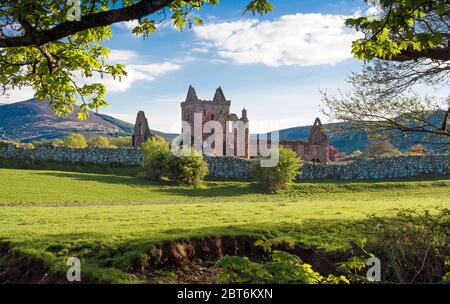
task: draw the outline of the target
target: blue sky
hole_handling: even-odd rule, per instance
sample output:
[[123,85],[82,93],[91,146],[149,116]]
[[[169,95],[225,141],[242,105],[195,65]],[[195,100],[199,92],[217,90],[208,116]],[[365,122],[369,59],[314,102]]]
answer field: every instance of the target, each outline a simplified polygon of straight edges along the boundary
[[[332,92],[347,88],[345,78],[349,73],[360,69],[362,63],[352,58],[350,42],[358,35],[343,26],[343,17],[355,14],[365,14],[369,8],[362,0],[333,1],[329,0],[271,0],[275,7],[274,11],[264,16],[242,15],[247,0],[222,0],[216,8],[206,7],[197,13],[204,21],[205,25],[181,32],[174,29],[169,22],[163,22],[157,33],[145,39],[134,37],[131,32],[133,21],[112,26],[113,38],[105,43],[112,51],[110,61],[126,63],[129,77],[121,82],[106,81],[108,91],[107,98],[110,105],[100,111],[133,123],[138,110],[145,110],[151,128],[168,132],[180,132],[180,102],[184,100],[189,85],[193,84],[200,99],[212,99],[216,88],[221,85],[227,98],[232,101],[231,111],[239,114],[243,107],[247,108],[252,133],[268,131],[278,128],[284,128],[311,124],[316,116],[320,116],[321,90]],[[33,92],[23,91],[11,95],[10,99],[0,98],[0,102],[10,102],[26,99]]]

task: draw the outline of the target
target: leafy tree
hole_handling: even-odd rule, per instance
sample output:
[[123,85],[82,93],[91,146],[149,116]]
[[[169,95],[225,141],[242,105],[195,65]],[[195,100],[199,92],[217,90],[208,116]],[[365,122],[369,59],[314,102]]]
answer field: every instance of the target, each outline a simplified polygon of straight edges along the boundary
[[397,156],[401,155],[401,152],[394,146],[390,143],[388,139],[373,138],[372,137],[366,147],[366,151],[368,155],[369,156],[373,157],[382,156]]
[[385,261],[383,265],[386,265],[387,274],[391,273],[389,280],[404,284],[425,283],[433,283],[448,279],[449,275],[447,273],[450,269],[448,264],[450,255],[450,210],[443,208],[444,209],[418,211],[416,210],[400,210],[395,217],[381,217],[374,215],[370,215],[370,220],[375,228],[375,233],[368,239],[367,246],[376,256]]
[[354,157],[359,157],[363,156],[363,152],[359,150],[356,150],[349,156]]
[[149,178],[153,180],[160,180],[164,177],[167,177],[169,174],[169,165],[173,158],[170,150],[169,145],[163,138],[156,136],[152,137],[143,144],[142,148],[144,155],[144,175]]
[[450,14],[449,4],[448,0],[379,0],[379,7],[383,12],[378,16],[365,16],[357,18],[351,18],[346,20],[347,25],[354,27],[365,34],[364,38],[353,43],[353,52],[359,59],[371,60],[378,58],[383,60],[402,61],[418,60],[423,58],[431,60],[446,61],[450,60],[449,30]]
[[88,140],[88,146],[92,147],[101,148],[116,148],[116,146],[112,145],[109,141],[107,137],[103,136],[95,136],[97,137],[93,137]]
[[64,138],[64,145],[68,147],[80,149],[83,149],[88,147],[87,142],[85,138],[82,134],[79,134],[73,133]]
[[171,160],[169,165],[170,171],[170,179],[173,181],[183,185],[193,186],[196,187],[202,184],[204,179],[208,173],[208,166],[202,155],[197,153],[192,147],[189,153],[184,153],[187,151],[182,151],[179,156],[173,156]]
[[396,130],[406,135],[420,132],[428,135],[427,141],[445,145],[449,143],[450,132],[449,128],[450,98],[421,97],[411,93],[413,85],[422,84],[444,89],[450,85],[450,33],[450,6],[448,0],[379,0],[381,13],[377,16],[367,16],[347,19],[347,24],[364,33],[364,37],[353,43],[353,52],[356,57],[367,61],[362,72],[352,74],[349,81],[353,88],[352,92],[346,92],[334,97],[324,94],[325,112],[330,118],[351,122],[350,127],[357,128],[365,128],[375,133],[391,130]]
[[353,88],[351,92],[341,92],[333,96],[323,92],[323,101],[326,107],[322,110],[329,118],[351,122],[345,127],[355,129],[364,129],[371,133],[386,133],[394,130],[405,139],[415,133],[421,133],[427,135],[427,142],[442,145],[450,144],[450,121],[448,105],[450,97],[446,100],[442,98],[423,96],[409,92],[395,96],[385,91],[389,88],[383,83],[371,83],[370,79],[373,75],[369,76],[367,69],[362,75],[354,74],[348,79]]
[[20,146],[22,148],[29,149],[33,149],[36,147],[31,143],[21,143]]
[[131,141],[131,137],[127,136],[123,136],[121,137],[111,137],[109,138],[109,142],[113,145],[117,147],[130,147],[132,146]]
[[[30,86],[36,91],[35,98],[39,100],[47,99],[53,110],[58,114],[71,113],[76,104],[80,105],[81,111],[78,115],[80,119],[85,119],[88,111],[107,105],[105,98],[106,89],[104,85],[99,83],[77,83],[76,76],[86,78],[96,75],[108,75],[120,78],[127,75],[124,64],[107,64],[109,49],[101,44],[112,36],[110,26],[115,23],[137,19],[139,23],[132,31],[138,36],[145,37],[156,31],[158,24],[167,18],[171,19],[175,27],[180,29],[203,23],[201,19],[191,15],[192,11],[198,10],[206,5],[217,5],[219,0],[111,0],[80,0],[79,10],[74,6],[70,6],[66,0],[21,0],[17,1],[1,0],[0,6],[0,85],[6,90],[17,87]],[[251,0],[244,11],[263,14],[271,11],[272,5],[266,0]],[[79,20],[72,20],[78,11],[80,12]]]
[[50,142],[50,144],[54,147],[60,147],[64,146],[64,141],[60,139],[55,139]]
[[302,165],[301,161],[295,152],[288,148],[280,147],[279,150],[279,160],[277,165],[273,167],[262,167],[259,161],[255,162],[252,169],[254,178],[258,180],[261,188],[268,193],[275,193],[280,190],[285,189],[289,183],[296,179],[296,178],[300,172]]

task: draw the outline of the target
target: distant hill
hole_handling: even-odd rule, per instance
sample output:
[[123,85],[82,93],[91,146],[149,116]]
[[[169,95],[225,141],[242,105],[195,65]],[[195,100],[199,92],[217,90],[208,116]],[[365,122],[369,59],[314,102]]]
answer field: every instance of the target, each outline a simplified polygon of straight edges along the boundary
[[[101,135],[114,136],[131,136],[133,129],[133,124],[129,123],[107,115],[91,112],[86,121],[79,121],[74,113],[65,117],[57,117],[45,102],[38,102],[33,99],[25,101],[11,104],[0,105],[0,139],[7,140],[20,140],[24,142],[29,142],[35,140],[61,138],[71,133],[79,132],[87,136]],[[368,142],[368,138],[366,132],[361,130],[355,130],[335,131],[345,129],[346,123],[336,123],[332,124],[323,124],[330,137],[332,145],[338,148],[341,152],[350,153],[356,150],[364,150]],[[291,128],[280,130],[280,139],[285,140],[303,140],[307,139],[312,126],[300,126]],[[426,134],[422,133],[417,133],[409,136],[408,140],[397,140],[393,141],[394,145],[403,151],[408,150],[415,142],[427,142]],[[160,136],[170,141],[178,135],[152,130],[152,133]],[[442,113],[436,112],[435,119],[438,124],[442,119]],[[426,149],[432,149],[432,146],[425,144]],[[391,135],[396,133],[391,131]],[[256,137],[253,133],[251,137]]]
[[[346,123],[337,123],[333,124],[324,124],[324,127],[328,134],[330,138],[330,144],[338,148],[341,152],[350,153],[358,149],[362,151],[365,147],[368,142],[368,138],[366,132],[362,131],[355,130],[341,131],[333,131],[336,130],[340,130]],[[300,127],[295,127],[281,130],[279,135],[281,140],[307,140],[310,131],[313,126],[298,126]]]
[[[366,132],[362,130],[348,129],[348,123],[341,123],[324,124],[323,125],[330,138],[330,143],[344,153],[351,153],[356,150],[364,151],[365,148],[368,142],[368,137]],[[389,136],[394,139],[390,141],[401,151],[407,151],[412,146],[417,143],[423,143],[428,150],[432,150],[435,146],[427,143],[429,140],[426,133],[419,133],[409,134],[407,138],[400,136],[400,132],[396,131],[390,131]],[[305,140],[307,139],[312,126],[302,126],[279,130],[280,134],[279,135],[281,140]],[[430,119],[430,121],[437,125],[441,125],[444,113],[439,112],[435,112]]]
[[[46,102],[38,102],[33,99],[26,101],[4,105],[0,105],[0,139],[7,140],[20,140],[24,142],[28,142],[36,140],[60,138],[72,133],[81,133],[87,136],[101,135],[114,136],[130,136],[133,131],[133,124],[125,122],[107,115],[91,112],[86,121],[78,121],[76,114],[71,114],[64,117],[57,117]],[[169,140],[174,138],[177,134],[170,134],[152,130],[152,133],[163,137]],[[75,108],[75,113],[79,110]]]

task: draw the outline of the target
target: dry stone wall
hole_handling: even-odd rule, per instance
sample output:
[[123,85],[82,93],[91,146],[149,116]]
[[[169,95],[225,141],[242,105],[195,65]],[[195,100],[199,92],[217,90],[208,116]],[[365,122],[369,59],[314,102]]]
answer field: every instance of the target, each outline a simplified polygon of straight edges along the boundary
[[63,147],[40,146],[33,149],[21,148],[16,147],[14,144],[6,144],[0,143],[0,157],[9,159],[30,160],[50,161],[76,163],[110,164],[120,164],[132,166],[141,164],[143,160],[143,156],[139,149],[129,148],[110,149],[106,148],[96,148],[78,149]]
[[302,173],[299,178],[302,180],[322,180],[326,179],[333,180],[350,180],[379,179],[393,178],[412,177],[426,175],[434,175],[439,176],[450,175],[450,155],[430,155],[426,156],[410,156],[390,157],[371,159],[360,159],[344,164],[331,164],[327,165],[313,164],[309,164],[305,165]]
[[[450,175],[450,155],[411,156],[391,157],[372,159],[358,159],[349,163],[323,165],[319,164],[305,163],[298,180],[353,180],[395,178],[420,176],[425,175],[434,175],[439,176]],[[140,166],[144,160],[140,149],[132,148],[107,149],[101,148],[76,149],[57,147],[40,146],[34,149],[18,148],[13,144],[0,143],[0,158],[65,162],[76,163],[111,164],[119,164],[131,166]],[[212,177],[228,179],[245,179],[250,178],[252,161],[233,157],[212,157],[205,157],[209,167],[209,175]]]

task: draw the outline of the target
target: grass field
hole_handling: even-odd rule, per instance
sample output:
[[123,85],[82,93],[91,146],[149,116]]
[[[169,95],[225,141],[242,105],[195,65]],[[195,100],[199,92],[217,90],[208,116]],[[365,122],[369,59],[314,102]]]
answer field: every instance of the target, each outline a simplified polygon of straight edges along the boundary
[[298,241],[328,250],[347,249],[350,241],[362,239],[371,229],[368,215],[394,216],[397,210],[406,208],[419,209],[450,208],[450,179],[345,182],[314,182],[293,184],[288,191],[275,195],[263,195],[253,182],[208,181],[202,188],[196,189],[171,185],[152,184],[146,180],[127,175],[99,174],[41,170],[0,169],[0,239],[11,242],[15,250],[45,259],[56,270],[66,269],[65,262],[68,256],[77,256],[82,258],[84,273],[88,273],[99,281],[116,282],[133,280],[126,270],[131,260],[150,249],[155,243],[183,238],[222,235],[264,235],[273,238]]

